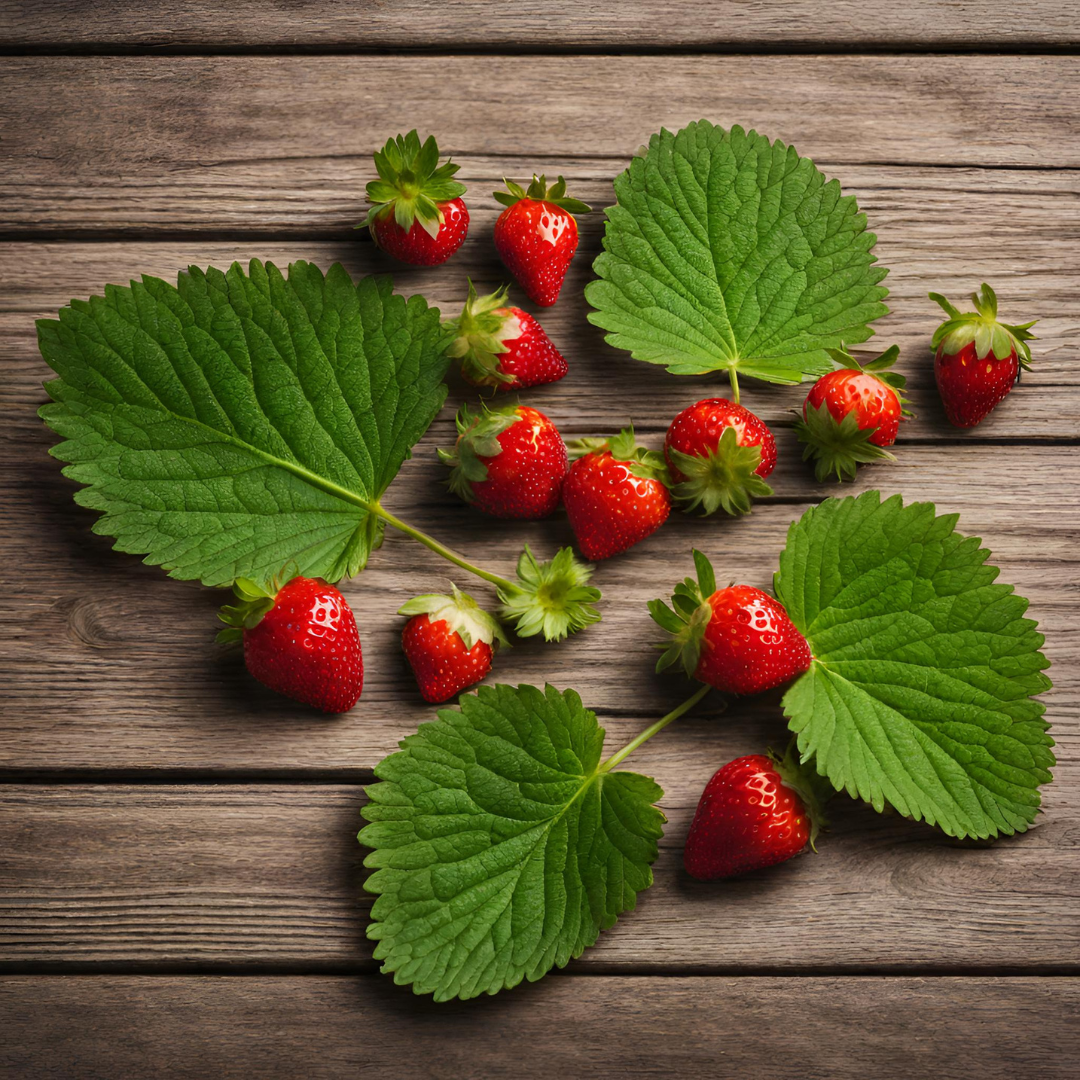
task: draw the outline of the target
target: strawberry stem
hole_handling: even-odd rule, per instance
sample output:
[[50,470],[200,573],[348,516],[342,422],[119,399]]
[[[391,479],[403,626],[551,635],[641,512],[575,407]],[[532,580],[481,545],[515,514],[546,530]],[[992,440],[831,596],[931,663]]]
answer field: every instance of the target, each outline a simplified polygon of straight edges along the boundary
[[740,399],[738,378],[735,367],[731,367],[729,370],[729,375],[732,391],[733,400],[735,404],[740,404]]
[[708,684],[702,684],[693,695],[662,718],[647,728],[604,762],[598,771],[602,774],[611,770],[642,745],[672,722],[686,713],[705,697],[711,688]]

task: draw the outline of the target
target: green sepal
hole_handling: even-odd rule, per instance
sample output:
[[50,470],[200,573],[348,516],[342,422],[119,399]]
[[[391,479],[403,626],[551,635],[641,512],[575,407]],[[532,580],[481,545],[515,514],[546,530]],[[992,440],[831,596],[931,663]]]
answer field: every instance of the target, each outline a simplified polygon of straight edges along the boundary
[[427,615],[432,622],[443,621],[460,637],[466,649],[470,649],[480,640],[496,648],[509,645],[509,641],[499,621],[488,612],[481,608],[473,597],[461,591],[451,582],[452,595],[438,594],[426,594],[412,598],[399,609],[398,614],[408,616]]
[[456,319],[444,321],[444,327],[455,335],[448,351],[449,355],[461,360],[462,373],[474,384],[495,386],[514,381],[514,376],[503,371],[498,357],[510,350],[505,341],[512,339],[507,332],[511,316],[506,310],[509,285],[505,285],[495,292],[479,298],[470,278],[468,282],[468,297],[461,315]]
[[499,593],[503,616],[514,623],[516,632],[521,637],[535,636],[542,633],[546,641],[558,641],[601,619],[601,615],[593,605],[602,598],[600,590],[587,584],[594,570],[593,566],[578,561],[571,548],[562,548],[549,562],[539,562],[526,544],[517,564],[517,581],[512,588],[500,588]]
[[538,177],[535,173],[527,190],[511,180],[503,179],[507,191],[494,191],[493,196],[503,206],[509,207],[526,198],[550,203],[572,214],[591,213],[591,206],[579,200],[566,196],[566,183],[561,174],[553,185],[548,186],[544,174]]
[[465,402],[460,408],[455,419],[458,438],[452,451],[438,449],[439,460],[451,469],[448,488],[468,503],[474,500],[472,484],[485,481],[488,476],[487,466],[481,458],[490,459],[498,456],[503,451],[497,437],[505,432],[519,419],[516,402],[494,409],[482,405],[480,412],[474,413]]
[[219,643],[229,643],[241,640],[243,631],[254,629],[274,606],[276,596],[282,587],[300,573],[296,562],[291,562],[268,583],[264,584],[247,578],[238,578],[233,585],[233,593],[238,602],[231,605],[224,605],[218,613],[219,618],[227,627],[219,631],[215,640]]
[[839,423],[824,402],[817,407],[806,405],[805,418],[797,415],[794,426],[798,441],[805,443],[803,461],[814,459],[816,480],[823,482],[835,473],[837,481],[855,478],[858,464],[884,459],[895,460],[893,453],[868,441],[878,428],[859,429],[856,410],[849,411]]
[[955,355],[971,342],[975,343],[977,358],[982,360],[991,352],[997,360],[1006,360],[1015,349],[1022,368],[1029,369],[1031,365],[1031,354],[1028,342],[1037,338],[1028,331],[1038,320],[1034,320],[1021,324],[1006,324],[998,320],[998,302],[994,290],[984,281],[979,292],[971,294],[975,312],[961,312],[942,295],[934,292],[927,294],[950,316],[935,329],[931,344],[935,350],[942,344],[946,355]]
[[707,557],[695,548],[693,554],[697,579],[688,577],[674,588],[670,606],[661,599],[648,601],[648,608],[653,619],[672,638],[659,647],[664,650],[656,665],[658,673],[678,663],[688,677],[693,678],[698,666],[704,634],[713,614],[709,599],[716,591],[715,573]]
[[641,479],[651,479],[658,480],[670,489],[673,485],[665,457],[662,452],[647,449],[637,444],[633,426],[629,425],[616,436],[608,438],[587,437],[566,441],[568,457],[572,460],[591,454],[609,452],[613,458],[627,465],[631,474]]
[[827,803],[836,793],[836,789],[825,776],[818,773],[812,753],[801,759],[797,746],[797,739],[792,737],[782,759],[770,749],[768,755],[783,783],[797,794],[805,807],[810,823],[809,847],[816,852],[816,840],[821,830],[828,828],[829,822],[824,809]]
[[761,447],[756,445],[743,446],[738,443],[738,434],[734,428],[728,426],[723,432],[716,448],[702,456],[687,454],[669,447],[667,453],[672,464],[686,479],[673,485],[672,491],[679,508],[686,512],[700,511],[706,517],[720,508],[733,517],[750,513],[752,499],[770,496],[774,491],[756,472],[761,462]]
[[440,165],[436,139],[431,135],[422,145],[415,128],[406,135],[388,140],[384,148],[373,155],[379,179],[365,185],[369,206],[368,216],[356,228],[368,227],[376,240],[374,221],[393,215],[398,225],[407,232],[417,220],[432,238],[436,237],[445,217],[437,204],[447,202],[464,195],[467,189],[461,182],[451,178],[460,168],[449,160]]

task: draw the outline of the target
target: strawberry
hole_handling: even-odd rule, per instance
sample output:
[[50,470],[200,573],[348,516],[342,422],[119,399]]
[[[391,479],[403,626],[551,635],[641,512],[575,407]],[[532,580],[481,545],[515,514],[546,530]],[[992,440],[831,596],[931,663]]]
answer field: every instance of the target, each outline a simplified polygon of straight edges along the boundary
[[567,373],[568,365],[535,318],[520,308],[506,305],[507,287],[479,299],[473,285],[469,280],[469,294],[461,317],[443,324],[456,335],[449,351],[451,356],[460,357],[462,377],[473,386],[492,386],[503,392],[559,381]]
[[383,149],[373,155],[380,179],[367,183],[368,216],[357,228],[367,226],[376,244],[394,257],[409,264],[431,266],[443,263],[458,250],[465,238],[469,223],[469,214],[462,197],[466,186],[452,178],[460,167],[449,161],[440,165],[438,148],[434,137],[430,137],[421,145],[416,129],[388,141]]
[[496,248],[503,261],[531,300],[542,306],[550,306],[556,302],[568,268],[578,246],[578,228],[574,213],[588,213],[591,208],[581,201],[566,197],[566,185],[562,176],[549,189],[544,176],[534,177],[527,191],[513,181],[504,181],[508,191],[496,191],[493,197],[506,207],[495,223],[494,236]]
[[700,551],[693,552],[698,581],[687,578],[675,588],[671,607],[659,599],[648,604],[654,621],[673,636],[656,666],[660,672],[678,661],[688,675],[727,693],[751,695],[782,685],[808,669],[813,659],[808,642],[790,620],[782,604],[757,588],[737,584],[717,591],[713,567]]
[[842,366],[818,379],[804,401],[801,418],[795,422],[796,435],[804,444],[803,460],[815,459],[816,478],[821,482],[834,473],[838,480],[855,479],[857,464],[882,459],[895,459],[885,448],[895,443],[901,419],[910,415],[901,394],[907,380],[901,375],[889,370],[900,353],[895,345],[864,365],[843,349],[827,351]]
[[228,626],[218,634],[218,641],[243,641],[245,663],[250,674],[272,690],[323,711],[336,714],[349,711],[359,700],[364,682],[361,644],[354,616],[340,591],[322,579],[293,576],[279,587],[275,581],[268,590],[248,579],[238,579],[233,589],[240,603],[224,607],[219,616]]
[[723,398],[711,398],[699,401],[680,412],[671,423],[666,436],[664,453],[675,485],[673,492],[682,509],[689,511],[700,508],[705,516],[722,507],[728,514],[738,515],[750,512],[751,498],[772,495],[772,490],[763,480],[775,469],[776,445],[771,431],[757,416],[744,407]]
[[694,878],[705,881],[729,877],[767,867],[788,860],[813,843],[823,822],[817,790],[829,791],[826,780],[797,765],[791,751],[782,762],[771,756],[756,754],[738,758],[721,767],[705,786],[688,834],[684,851],[684,868]]
[[535,519],[549,516],[557,507],[568,464],[566,446],[554,425],[543,413],[525,406],[511,404],[499,409],[485,409],[474,415],[465,404],[459,410],[456,421],[459,435],[453,451],[439,450],[440,460],[451,468],[449,489],[485,513],[502,518]]
[[1036,338],[1029,331],[1036,321],[1015,325],[999,322],[997,318],[998,305],[995,291],[984,282],[979,293],[971,294],[976,312],[962,313],[940,294],[930,293],[930,297],[944,309],[949,318],[940,324],[931,340],[935,350],[935,378],[948,420],[955,426],[963,428],[975,426],[1003,401],[1020,377],[1021,370],[1031,368],[1031,354],[1028,342]]
[[429,703],[443,703],[465,688],[482,680],[491,669],[493,654],[500,644],[509,645],[505,635],[496,619],[478,606],[475,600],[452,585],[452,596],[432,594],[412,598],[399,610],[399,614],[411,616],[402,632],[402,647],[415,675],[422,697]]
[[613,439],[580,439],[570,445],[577,459],[567,474],[563,487],[563,501],[580,550],[589,560],[602,560],[624,551],[653,533],[667,520],[672,506],[666,467],[662,454],[636,446],[633,427],[628,427]]

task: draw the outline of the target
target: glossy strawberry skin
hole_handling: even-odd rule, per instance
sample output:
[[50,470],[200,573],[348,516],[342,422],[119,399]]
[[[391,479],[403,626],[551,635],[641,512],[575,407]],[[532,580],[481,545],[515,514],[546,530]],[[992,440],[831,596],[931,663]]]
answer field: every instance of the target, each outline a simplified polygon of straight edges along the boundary
[[[499,370],[512,377],[511,381],[499,381],[494,384],[497,391],[507,392],[560,381],[568,372],[568,363],[532,315],[517,307],[507,307],[495,311],[512,324],[507,327],[513,335],[502,339],[508,351],[498,355]],[[463,368],[462,375],[473,386],[489,385],[487,381],[470,378],[468,371]]]
[[586,454],[571,465],[563,486],[563,501],[580,550],[591,561],[603,560],[626,550],[655,532],[669,517],[672,499],[667,488],[658,479],[645,479],[634,475],[628,464],[605,451]]
[[956,354],[944,354],[942,345],[937,348],[934,366],[937,385],[949,422],[960,428],[973,427],[986,417],[1011,392],[1019,373],[1019,358],[1015,347],[1005,359],[998,360],[991,351],[982,360],[978,359],[975,342],[970,342]]
[[414,616],[406,623],[402,635],[402,647],[415,675],[422,696],[428,703],[442,703],[453,697],[462,690],[482,680],[491,670],[493,653],[492,646],[483,640],[475,641],[471,649],[466,649],[460,635],[443,620],[431,621],[427,614]]
[[777,454],[775,440],[768,426],[748,409],[725,398],[713,398],[700,401],[680,412],[671,423],[665,441],[665,454],[673,480],[678,483],[687,479],[673,464],[669,451],[673,449],[690,456],[703,457],[716,451],[724,430],[729,427],[734,428],[739,446],[759,446],[761,450],[761,463],[755,471],[762,478],[769,476],[775,467]]
[[784,607],[775,599],[758,589],[743,585],[735,585],[713,593],[708,599],[712,614],[705,628],[695,677],[724,692],[745,695],[758,693],[786,683],[809,668],[813,657],[806,639],[791,622]]
[[461,197],[437,205],[443,214],[444,219],[434,239],[417,220],[407,232],[396,222],[392,212],[374,221],[374,230],[378,245],[394,258],[411,265],[428,266],[441,265],[459,249],[467,234],[469,223],[469,212]]
[[488,479],[472,483],[474,505],[484,512],[499,518],[532,520],[548,516],[557,508],[568,467],[568,457],[566,447],[555,425],[542,413],[526,406],[519,406],[517,412],[519,419],[497,437],[502,450],[494,457],[480,459],[487,468]]
[[363,685],[363,668],[361,644],[354,616],[340,591],[320,579],[295,577],[281,588],[272,607],[253,628],[243,630],[244,661],[251,675],[274,691],[325,712],[339,713],[349,711],[360,698]]
[[840,369],[822,376],[811,389],[804,403],[803,412],[804,420],[809,406],[816,409],[825,404],[833,418],[839,423],[851,412],[855,412],[857,425],[861,431],[877,428],[867,441],[882,448],[895,444],[902,413],[902,406],[898,395],[887,383],[868,372],[850,369]]
[[800,796],[783,782],[773,762],[765,755],[750,755],[733,760],[717,771],[706,786],[698,805],[684,848],[684,867],[692,877],[705,881],[728,877],[767,867],[790,859],[805,847],[811,836],[811,822]]
[[548,201],[525,198],[506,208],[495,222],[494,236],[496,248],[503,261],[530,299],[541,306],[551,306],[557,301],[568,267],[578,247],[578,225],[572,214]]

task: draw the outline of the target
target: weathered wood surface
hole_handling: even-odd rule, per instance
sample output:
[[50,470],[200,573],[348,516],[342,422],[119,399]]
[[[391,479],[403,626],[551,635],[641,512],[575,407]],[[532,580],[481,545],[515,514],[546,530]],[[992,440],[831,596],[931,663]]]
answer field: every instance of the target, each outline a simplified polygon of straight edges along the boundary
[[[1042,823],[1029,834],[989,845],[952,842],[928,827],[880,815],[840,797],[829,808],[834,821],[819,850],[776,869],[721,883],[696,883],[681,870],[682,846],[700,789],[718,763],[760,745],[739,723],[729,730],[721,721],[695,723],[635,754],[627,766],[656,776],[667,791],[661,804],[669,818],[652,888],[568,970],[706,972],[842,970],[907,971],[1075,971],[1080,963],[1080,810],[1075,797],[1077,769],[1062,771]],[[364,797],[361,787],[349,785],[7,785],[0,788],[0,968],[14,964],[263,965],[303,965],[318,969],[375,970],[365,932],[371,898],[362,891],[364,851],[355,839]]]
[[0,979],[0,1016],[7,1022],[0,1046],[0,1076],[8,1080],[25,1077],[154,1077],[164,1080],[229,1076],[323,1080],[351,1076],[456,1078],[481,1075],[487,1078],[749,1076],[779,1080],[864,1080],[869,1076],[922,1076],[945,1080],[980,1078],[1073,1078],[1080,1045],[1077,982],[1065,979],[695,978],[557,978],[482,1001],[435,1006],[365,977],[251,978],[109,976],[95,979],[25,977]]

